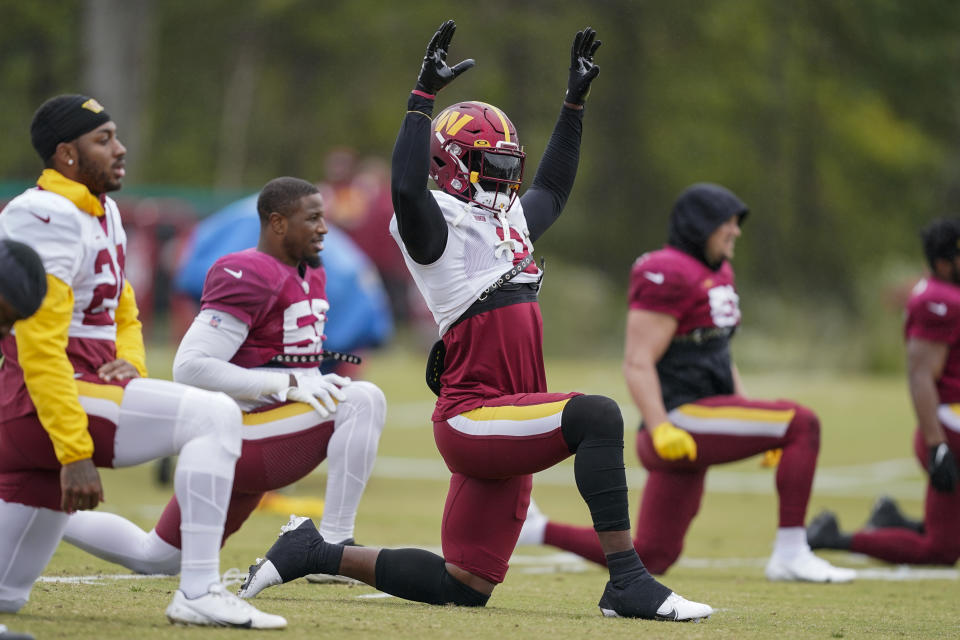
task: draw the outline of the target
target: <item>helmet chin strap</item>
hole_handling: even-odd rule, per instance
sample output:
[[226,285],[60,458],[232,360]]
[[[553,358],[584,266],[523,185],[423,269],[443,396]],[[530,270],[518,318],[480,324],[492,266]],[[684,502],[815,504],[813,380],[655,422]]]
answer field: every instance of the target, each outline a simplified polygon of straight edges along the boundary
[[[503,193],[498,190],[491,192],[485,191],[478,182],[470,184],[474,190],[473,199],[476,203],[495,210],[495,214],[501,225],[503,238],[495,244],[495,256],[498,258],[507,253],[512,261],[516,250],[521,250],[522,246],[511,238],[511,229],[507,217],[507,210],[512,200],[510,192]],[[469,177],[470,173],[458,155],[450,153],[451,157],[455,159],[461,171],[465,175]]]
[[481,187],[479,183],[473,183],[473,187],[475,191],[474,196],[475,201],[484,206],[489,207],[495,210],[499,213],[504,211],[510,206],[511,198],[509,192],[505,193],[498,191],[488,192]]

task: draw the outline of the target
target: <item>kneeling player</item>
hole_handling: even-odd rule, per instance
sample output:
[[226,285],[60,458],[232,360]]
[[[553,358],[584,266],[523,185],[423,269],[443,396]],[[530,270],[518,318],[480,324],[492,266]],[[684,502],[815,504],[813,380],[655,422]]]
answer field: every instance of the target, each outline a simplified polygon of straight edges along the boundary
[[[637,439],[637,455],[648,473],[642,496],[633,545],[652,573],[664,573],[679,558],[687,531],[700,506],[707,472],[712,465],[736,461],[771,450],[783,450],[775,478],[779,502],[779,526],[765,574],[772,581],[848,582],[856,576],[853,570],[835,567],[810,552],[803,527],[819,449],[820,421],[810,409],[789,400],[766,401],[749,398],[744,391],[730,352],[730,341],[741,319],[731,263],[742,220],[749,214],[746,205],[730,191],[718,185],[702,183],[687,188],[674,204],[667,247],[640,256],[632,269],[624,367],[628,387],[644,418]],[[544,543],[577,553],[600,564],[605,561],[592,529],[552,523],[532,509],[521,538],[524,543]]]
[[[327,458],[329,469],[321,531],[331,541],[352,544],[357,508],[373,466],[386,412],[385,396],[375,384],[322,373],[317,369],[324,356],[322,341],[328,305],[325,295],[326,276],[319,257],[326,228],[323,215],[323,200],[314,184],[286,176],[267,183],[257,200],[262,229],[258,247],[224,256],[211,267],[204,286],[202,308],[179,347],[174,365],[175,380],[206,389],[223,391],[243,408],[242,451],[237,463],[223,539],[238,530],[266,492],[284,487],[306,476]],[[106,513],[75,513],[64,534],[66,540],[98,556],[142,573],[176,573],[180,565],[182,505],[174,496],[153,531],[147,533],[121,517]]]
[[960,559],[960,494],[956,456],[960,449],[960,320],[960,219],[940,219],[923,228],[921,236],[931,275],[918,283],[908,301],[905,331],[910,394],[917,420],[914,442],[915,456],[929,475],[923,523],[914,522],[900,514],[890,498],[880,500],[865,529],[849,534],[841,533],[835,516],[827,511],[812,522],[807,532],[810,545],[815,548],[845,549],[894,563],[953,565]]
[[[714,613],[711,606],[686,600],[650,576],[631,544],[623,452],[623,421],[618,406],[609,397],[547,392],[542,346],[542,320],[537,300],[541,272],[533,262],[533,245],[558,217],[572,188],[578,160],[584,103],[590,83],[600,70],[592,60],[599,43],[589,27],[574,37],[566,99],[532,186],[518,198],[525,156],[508,116],[491,104],[469,101],[446,108],[431,122],[436,92],[473,64],[468,60],[450,68],[444,59],[455,27],[450,20],[432,38],[394,148],[391,186],[396,213],[390,227],[407,265],[438,324],[442,341],[435,349],[437,368],[446,367],[433,387],[439,397],[433,414],[435,443],[452,473],[441,530],[443,557],[418,549],[370,549],[328,544],[307,519],[293,519],[263,560],[252,567],[240,595],[251,598],[265,588],[317,571],[349,575],[390,594],[420,602],[484,607],[496,585],[504,580],[530,495],[531,475],[574,455],[574,480],[590,512],[611,573],[599,603],[603,615],[680,621],[704,619]],[[428,167],[440,191],[427,190]]]
[[175,473],[176,496],[184,507],[181,583],[165,613],[171,622],[200,625],[275,628],[286,627],[283,617],[262,613],[224,590],[219,577],[219,550],[236,462],[240,452],[241,411],[229,397],[168,381],[141,378],[146,373],[143,340],[133,290],[124,274],[126,238],[116,203],[105,194],[120,188],[125,171],[125,148],[117,137],[115,125],[97,100],[76,94],[53,97],[38,109],[31,125],[31,139],[46,167],[34,186],[10,202],[0,216],[0,236],[31,244],[44,262],[47,292],[37,313],[15,325],[14,335],[2,341],[4,361],[0,377],[0,611],[17,611],[26,604],[33,586],[60,541],[72,511],[96,508],[104,496],[97,467],[124,467],[175,454],[180,455]]

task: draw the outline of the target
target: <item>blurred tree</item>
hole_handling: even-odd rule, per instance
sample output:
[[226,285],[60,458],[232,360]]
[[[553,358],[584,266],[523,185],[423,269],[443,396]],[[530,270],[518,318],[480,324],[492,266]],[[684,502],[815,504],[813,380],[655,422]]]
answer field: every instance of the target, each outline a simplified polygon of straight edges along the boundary
[[33,110],[44,99],[58,92],[85,91],[101,97],[131,148],[129,187],[164,184],[193,188],[256,188],[278,173],[320,180],[326,151],[339,145],[388,158],[405,102],[431,31],[447,16],[459,21],[451,58],[475,57],[478,66],[442,93],[440,103],[477,98],[498,104],[513,118],[528,153],[527,179],[532,179],[562,98],[572,34],[586,25],[595,27],[604,43],[597,58],[602,70],[587,106],[580,171],[564,222],[542,240],[539,251],[598,269],[620,291],[634,257],[663,243],[672,200],[687,183],[706,180],[723,183],[739,193],[753,210],[736,260],[747,307],[766,295],[801,300],[811,306],[840,305],[854,322],[872,312],[857,288],[892,259],[919,261],[915,230],[925,220],[960,204],[960,39],[960,12],[950,0],[783,3],[770,0],[654,1],[491,0],[469,9],[438,0],[401,4],[377,0],[163,0],[47,0],[42,3],[8,2],[0,31],[0,84],[3,88],[0,134],[8,144],[0,161],[0,181],[32,181],[38,168],[26,130]]

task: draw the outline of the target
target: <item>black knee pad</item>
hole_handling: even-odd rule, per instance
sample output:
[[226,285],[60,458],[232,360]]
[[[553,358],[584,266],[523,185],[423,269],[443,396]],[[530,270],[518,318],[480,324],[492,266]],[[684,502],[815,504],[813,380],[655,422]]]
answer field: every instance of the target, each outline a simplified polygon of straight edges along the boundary
[[593,395],[581,395],[573,398],[566,403],[561,418],[561,432],[570,452],[576,452],[583,441],[593,439],[623,441],[623,420],[619,407],[615,401],[605,396]]
[[446,562],[442,557],[424,550],[416,549],[384,549],[379,552],[375,567],[376,587],[383,592],[409,600],[439,605],[452,604],[460,606],[484,606],[490,597],[481,593],[455,579],[446,569]]
[[460,606],[479,607],[485,606],[490,596],[477,591],[453,577],[444,567],[441,580],[443,595],[447,602]]

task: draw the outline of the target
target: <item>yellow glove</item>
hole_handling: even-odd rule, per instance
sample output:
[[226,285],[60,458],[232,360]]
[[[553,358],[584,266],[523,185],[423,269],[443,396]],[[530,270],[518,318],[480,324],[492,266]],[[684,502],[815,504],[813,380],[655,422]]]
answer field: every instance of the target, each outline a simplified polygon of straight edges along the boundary
[[776,448],[764,452],[760,465],[761,467],[770,468],[776,467],[779,463],[783,453],[782,448]]
[[659,456],[666,460],[676,460],[688,457],[691,461],[696,460],[697,452],[696,442],[688,432],[676,427],[668,422],[663,422],[652,429],[650,433],[654,447]]

